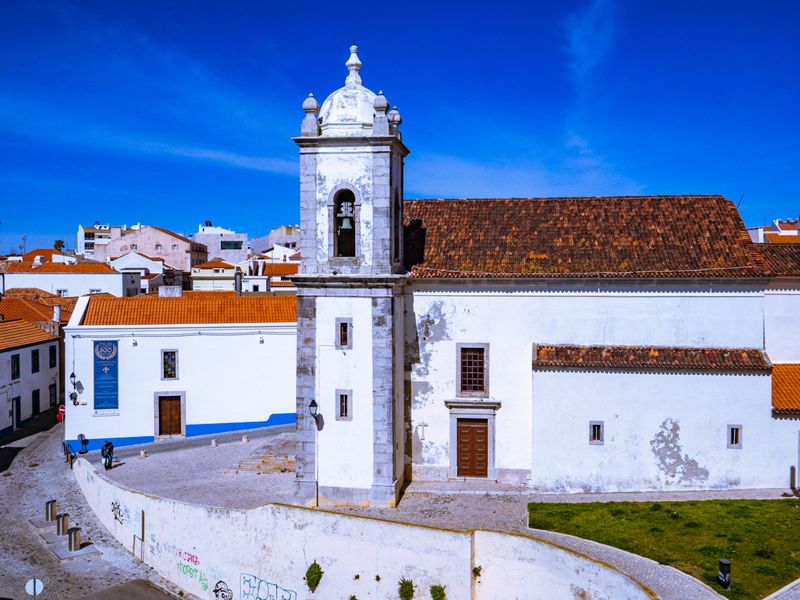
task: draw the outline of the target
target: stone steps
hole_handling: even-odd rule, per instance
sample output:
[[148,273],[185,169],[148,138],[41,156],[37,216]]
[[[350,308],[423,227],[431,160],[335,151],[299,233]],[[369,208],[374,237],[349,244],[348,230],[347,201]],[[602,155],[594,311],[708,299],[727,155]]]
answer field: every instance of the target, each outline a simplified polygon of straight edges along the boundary
[[267,455],[257,457],[244,458],[237,466],[225,471],[225,474],[246,474],[250,473],[259,475],[266,474],[294,472],[296,463],[294,455],[281,455],[277,456]]

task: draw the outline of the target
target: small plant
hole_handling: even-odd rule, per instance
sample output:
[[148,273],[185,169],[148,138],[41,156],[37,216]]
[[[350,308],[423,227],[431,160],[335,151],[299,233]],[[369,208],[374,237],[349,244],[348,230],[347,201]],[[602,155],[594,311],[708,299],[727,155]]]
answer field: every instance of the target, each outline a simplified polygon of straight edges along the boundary
[[354,595],[350,595],[348,599],[349,600],[358,600],[356,596]]
[[479,565],[472,568],[472,574],[474,578],[479,578],[481,575],[482,570],[482,566]]
[[430,593],[432,600],[446,600],[445,586],[439,585],[431,585],[430,588]]
[[381,580],[381,578],[379,574],[375,576],[375,580],[376,582],[380,582]]
[[411,600],[414,594],[414,590],[413,581],[402,577],[399,583],[399,596],[401,600]]
[[304,578],[309,589],[312,593],[315,592],[320,583],[321,580],[324,573],[319,564],[315,560],[308,568]]
[[359,580],[360,578],[360,574],[355,574],[353,578],[355,580]]

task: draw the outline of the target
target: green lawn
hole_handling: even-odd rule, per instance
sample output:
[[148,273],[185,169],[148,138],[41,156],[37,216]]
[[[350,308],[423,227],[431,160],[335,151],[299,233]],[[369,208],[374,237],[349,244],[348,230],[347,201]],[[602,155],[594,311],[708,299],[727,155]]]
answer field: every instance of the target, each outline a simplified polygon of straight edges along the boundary
[[[529,503],[529,520],[532,527],[571,534],[620,548],[677,568],[703,581],[727,597],[737,599],[759,599],[800,577],[800,499],[781,500],[720,500],[673,502],[543,503]],[[716,582],[719,558],[730,558],[733,585],[726,592]]]

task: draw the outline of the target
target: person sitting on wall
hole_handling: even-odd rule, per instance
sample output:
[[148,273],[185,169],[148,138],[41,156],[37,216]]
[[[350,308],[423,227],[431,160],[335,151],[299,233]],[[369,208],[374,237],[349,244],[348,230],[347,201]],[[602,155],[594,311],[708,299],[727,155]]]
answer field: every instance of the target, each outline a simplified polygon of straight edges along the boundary
[[112,464],[114,448],[113,443],[108,440],[106,440],[103,445],[101,451],[101,455],[103,459],[103,464],[105,469],[108,470],[112,468]]

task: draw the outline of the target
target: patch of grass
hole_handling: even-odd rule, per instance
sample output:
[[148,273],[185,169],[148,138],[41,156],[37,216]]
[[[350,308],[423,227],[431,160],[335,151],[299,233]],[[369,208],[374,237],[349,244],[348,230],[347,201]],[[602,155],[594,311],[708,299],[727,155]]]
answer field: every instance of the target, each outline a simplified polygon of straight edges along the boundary
[[[728,598],[740,599],[761,598],[800,577],[800,500],[719,500],[676,502],[620,502],[567,504],[529,503],[530,526],[576,535],[620,548],[675,567],[703,581]],[[729,590],[723,590],[716,581],[719,558],[731,559],[733,584]]]

